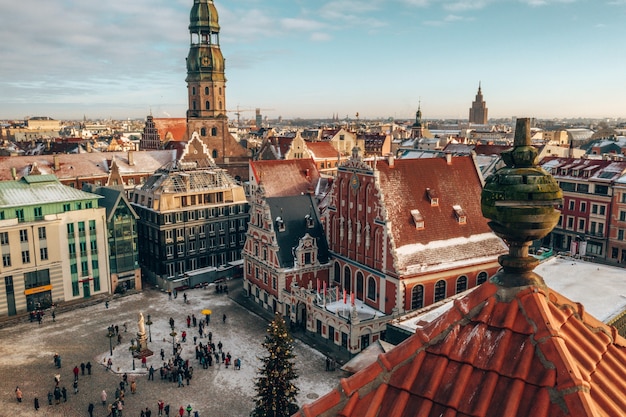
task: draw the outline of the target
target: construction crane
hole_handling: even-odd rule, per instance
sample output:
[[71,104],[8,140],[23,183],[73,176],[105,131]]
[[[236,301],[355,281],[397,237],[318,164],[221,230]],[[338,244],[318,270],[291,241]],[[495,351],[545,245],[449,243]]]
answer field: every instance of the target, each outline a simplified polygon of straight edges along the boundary
[[225,110],[228,112],[232,113],[237,116],[237,128],[241,127],[240,120],[242,113],[247,112],[255,112],[256,115],[260,115],[261,110],[262,111],[274,111],[274,109],[258,108],[241,108],[238,104],[236,110]]

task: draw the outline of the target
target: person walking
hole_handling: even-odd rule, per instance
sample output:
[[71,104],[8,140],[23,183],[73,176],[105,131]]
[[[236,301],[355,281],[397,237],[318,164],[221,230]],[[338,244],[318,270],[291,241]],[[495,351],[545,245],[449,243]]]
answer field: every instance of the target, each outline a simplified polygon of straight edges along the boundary
[[86,366],[84,362],[80,364],[81,374],[82,375],[84,376],[85,374],[85,370]]
[[67,402],[67,391],[66,387],[63,386],[61,390],[61,394],[63,398],[64,402]]
[[94,404],[90,402],[88,406],[88,408],[87,410],[89,414],[89,417],[93,417],[94,405]]
[[54,323],[55,321],[56,314],[54,309],[51,314],[52,320]]
[[34,405],[35,411],[38,411],[39,407],[40,409],[39,401],[37,397],[35,397],[34,400]]
[[76,381],[78,380],[79,370],[78,366],[75,366],[73,370],[74,378],[75,382]]
[[107,394],[105,390],[103,389],[100,396],[101,400],[103,406],[106,406],[107,396]]
[[182,417],[184,416],[184,409],[182,405],[181,405],[179,409],[179,416]]
[[20,403],[22,402],[23,394],[18,385],[15,390],[16,398],[18,403]]
[[152,364],[149,369],[148,381],[149,380],[154,380],[154,374],[155,370]]
[[186,408],[187,413],[187,417],[190,417],[192,409],[192,407],[189,403],[188,406]]
[[158,411],[158,416],[163,416],[164,406],[165,405],[163,401],[161,399],[157,401]]
[[131,383],[130,384],[130,389],[132,394],[135,394],[136,390],[136,383],[135,379],[132,379]]
[[78,392],[78,380],[76,380],[78,379],[74,380],[73,385],[74,390],[74,394],[77,394]]
[[167,403],[164,407],[165,416],[168,417],[169,417],[170,407],[169,403],[168,405]]
[[223,323],[227,322],[226,321],[226,314],[223,314]]
[[91,376],[91,370],[92,366],[90,362],[87,362],[87,364],[85,366],[87,370],[89,376],[90,374]]
[[52,392],[48,391],[47,397],[48,401],[48,405],[52,405],[53,396]]

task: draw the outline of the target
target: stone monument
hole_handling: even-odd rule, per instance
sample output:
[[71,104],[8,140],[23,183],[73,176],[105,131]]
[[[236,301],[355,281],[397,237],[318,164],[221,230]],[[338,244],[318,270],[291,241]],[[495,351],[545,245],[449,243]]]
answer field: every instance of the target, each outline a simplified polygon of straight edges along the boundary
[[147,343],[147,338],[145,328],[145,323],[143,314],[140,311],[137,326],[138,324],[137,340],[136,349],[133,355],[137,358],[141,358],[150,356],[154,353],[148,348]]

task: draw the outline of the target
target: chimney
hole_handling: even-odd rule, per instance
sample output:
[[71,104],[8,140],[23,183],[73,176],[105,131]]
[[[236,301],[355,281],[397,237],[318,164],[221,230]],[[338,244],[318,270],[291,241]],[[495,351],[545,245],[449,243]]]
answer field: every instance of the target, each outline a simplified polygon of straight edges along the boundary
[[393,154],[392,153],[388,153],[390,154],[387,154],[387,160],[390,168],[393,168],[395,165],[395,158]]
[[54,171],[58,171],[60,167],[58,156],[59,155],[55,155],[57,154],[53,155],[53,167]]
[[451,153],[446,153],[445,155],[446,163],[449,165],[451,165],[452,161],[452,157]]
[[13,180],[17,180],[17,176],[16,169],[17,168],[13,167],[11,169],[11,175]]
[[129,150],[128,153],[128,165],[130,166],[134,166],[134,156],[132,150]]

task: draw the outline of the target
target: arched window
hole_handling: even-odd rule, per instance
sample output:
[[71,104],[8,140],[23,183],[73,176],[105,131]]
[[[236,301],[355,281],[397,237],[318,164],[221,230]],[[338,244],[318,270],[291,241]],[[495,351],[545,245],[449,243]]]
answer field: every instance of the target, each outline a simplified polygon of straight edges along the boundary
[[201,136],[206,136],[206,128],[202,127],[201,130]]
[[192,109],[195,110],[197,109],[196,101],[194,101],[196,100],[192,101]]
[[219,101],[219,107],[220,111],[222,108],[223,110],[222,101]]
[[345,265],[344,270],[344,288],[349,294],[351,291],[351,271],[349,267]]
[[413,287],[411,294],[411,308],[412,310],[422,308],[424,305],[424,287],[421,285],[417,285]]
[[213,136],[217,136],[217,129],[218,128],[214,127],[211,130],[211,135]]
[[215,159],[216,158],[218,158],[218,151],[215,149],[213,149],[212,153],[212,157]]
[[436,302],[442,300],[446,298],[446,281],[442,280],[439,280],[435,285],[434,302]]
[[370,276],[368,279],[367,291],[367,295],[368,299],[373,300],[377,299],[376,298],[376,293],[377,287],[375,278]]
[[205,110],[210,110],[210,103],[211,102],[207,101],[205,103]]
[[356,298],[358,299],[363,300],[363,294],[364,278],[362,272],[358,271],[356,277]]
[[467,277],[463,275],[458,278],[456,284],[456,292],[457,294],[467,290],[468,281]]
[[196,93],[196,91],[195,87],[192,87],[192,95],[195,95]]
[[207,85],[205,88],[205,95],[209,95],[209,88]]
[[335,262],[334,265],[334,281],[338,283],[342,282],[341,281],[341,271],[340,266],[338,262]]
[[477,285],[479,285],[487,281],[488,275],[486,272],[483,271],[479,273],[477,277]]

